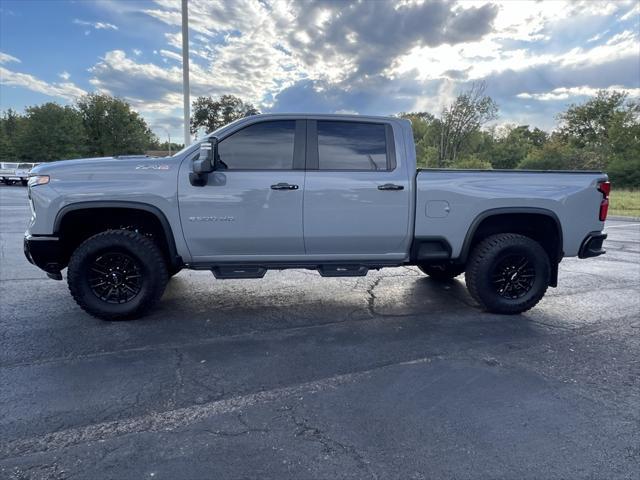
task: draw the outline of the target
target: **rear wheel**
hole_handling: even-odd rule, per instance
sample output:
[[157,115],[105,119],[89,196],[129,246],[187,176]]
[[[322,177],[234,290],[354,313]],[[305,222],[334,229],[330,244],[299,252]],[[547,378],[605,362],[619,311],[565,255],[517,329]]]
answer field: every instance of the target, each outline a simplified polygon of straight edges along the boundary
[[466,283],[472,297],[491,313],[516,314],[528,310],[537,304],[544,295],[549,283],[551,267],[548,255],[539,243],[526,236],[514,234],[497,234],[486,238],[475,247],[467,264]]
[[28,180],[26,179],[21,179],[21,182],[22,186],[27,186],[28,184]]
[[89,238],[76,249],[69,262],[67,275],[70,292],[80,307],[95,317],[107,320],[123,320],[139,317],[146,313],[162,296],[168,280],[167,268],[162,253],[156,244],[147,237],[135,232],[124,230],[109,230]]
[[465,269],[464,265],[443,264],[441,265],[418,265],[418,268],[424,273],[428,275],[432,278],[436,280],[450,280],[454,278],[463,273]]

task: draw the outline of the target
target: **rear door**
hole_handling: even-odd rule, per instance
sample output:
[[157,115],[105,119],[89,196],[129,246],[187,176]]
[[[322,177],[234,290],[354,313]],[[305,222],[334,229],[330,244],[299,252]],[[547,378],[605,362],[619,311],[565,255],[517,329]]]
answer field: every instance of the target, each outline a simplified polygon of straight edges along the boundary
[[209,174],[205,187],[192,186],[189,181],[193,158],[183,162],[179,176],[179,192],[180,212],[184,235],[194,261],[245,261],[277,259],[284,255],[304,255],[302,219],[304,180],[304,158],[305,120],[267,120],[246,126],[220,139],[219,146],[219,155],[223,168]]
[[319,120],[308,120],[307,131],[307,171],[304,200],[304,233],[306,253],[310,255],[329,255],[337,258],[364,259],[402,259],[407,255],[410,239],[410,195],[412,191],[406,166],[401,160],[404,156],[396,155],[396,144],[392,124],[361,121]]

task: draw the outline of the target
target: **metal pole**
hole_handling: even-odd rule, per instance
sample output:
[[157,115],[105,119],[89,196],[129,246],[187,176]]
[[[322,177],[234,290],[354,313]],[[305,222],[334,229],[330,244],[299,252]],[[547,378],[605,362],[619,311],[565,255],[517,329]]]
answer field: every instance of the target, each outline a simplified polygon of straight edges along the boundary
[[191,144],[190,125],[190,100],[189,77],[189,51],[188,28],[188,0],[182,0],[182,50],[183,82],[183,97],[184,119],[184,141],[185,147]]

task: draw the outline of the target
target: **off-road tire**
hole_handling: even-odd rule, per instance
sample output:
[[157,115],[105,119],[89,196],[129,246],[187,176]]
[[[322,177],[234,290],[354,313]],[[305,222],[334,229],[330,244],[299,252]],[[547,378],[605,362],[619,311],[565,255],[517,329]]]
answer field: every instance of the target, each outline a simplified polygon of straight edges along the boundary
[[418,265],[418,267],[422,272],[426,274],[431,278],[438,281],[443,281],[450,280],[458,276],[463,273],[465,269],[465,265]]
[[[158,302],[162,295],[168,281],[168,273],[166,263],[160,249],[151,239],[133,231],[123,230],[109,230],[93,236],[86,240],[73,252],[68,265],[67,279],[70,292],[77,304],[88,313],[103,320],[127,320],[137,318],[143,315]],[[140,271],[141,283],[139,292],[130,300],[125,303],[115,304],[104,301],[95,294],[89,282],[90,269],[97,257],[113,252],[125,254],[136,262]]]
[[[474,248],[468,261],[465,275],[466,285],[472,297],[489,312],[503,314],[517,314],[529,310],[541,300],[545,293],[549,283],[551,267],[548,255],[539,243],[528,237],[516,234],[496,234],[485,239]],[[535,274],[531,287],[522,297],[513,299],[504,297],[499,294],[492,280],[496,267],[510,255],[522,255],[530,262],[533,267]]]

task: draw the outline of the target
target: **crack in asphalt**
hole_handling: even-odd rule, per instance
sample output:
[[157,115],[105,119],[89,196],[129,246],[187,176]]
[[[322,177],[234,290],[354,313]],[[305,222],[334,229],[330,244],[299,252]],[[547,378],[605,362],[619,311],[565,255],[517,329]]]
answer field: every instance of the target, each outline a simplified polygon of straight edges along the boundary
[[371,463],[359,449],[354,445],[343,442],[331,437],[329,434],[318,427],[311,426],[306,418],[296,415],[295,408],[290,408],[289,419],[294,423],[297,428],[294,435],[307,441],[319,443],[322,447],[324,453],[329,455],[344,454],[353,459],[360,469],[366,470],[370,477],[377,480],[378,476],[371,467]]
[[0,440],[0,461],[36,453],[47,452],[136,433],[175,431],[216,415],[235,412],[254,405],[274,402],[285,398],[312,395],[366,378],[376,371],[395,367],[431,363],[431,357],[423,357],[418,359],[384,364],[365,370],[336,375],[299,384],[215,401],[199,405],[195,405],[162,412],[154,412],[140,416],[117,420],[91,424],[81,427],[59,430],[30,438],[5,441]]

